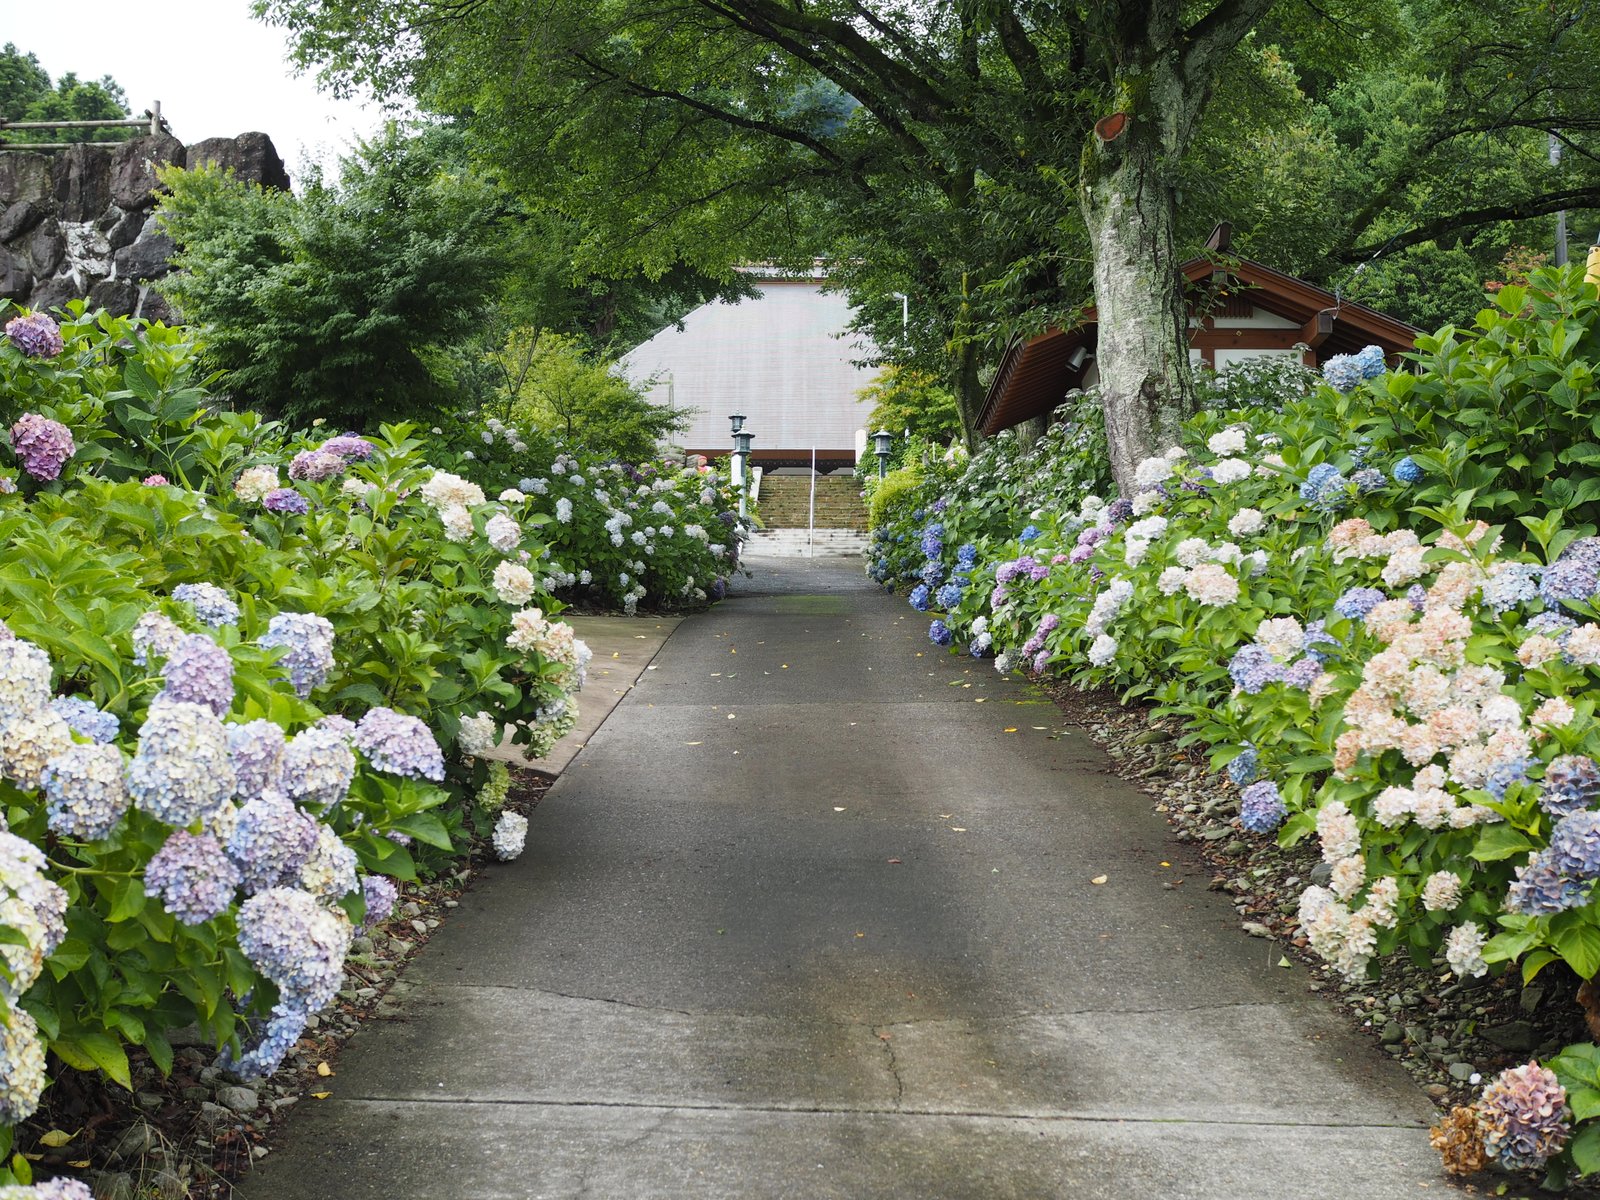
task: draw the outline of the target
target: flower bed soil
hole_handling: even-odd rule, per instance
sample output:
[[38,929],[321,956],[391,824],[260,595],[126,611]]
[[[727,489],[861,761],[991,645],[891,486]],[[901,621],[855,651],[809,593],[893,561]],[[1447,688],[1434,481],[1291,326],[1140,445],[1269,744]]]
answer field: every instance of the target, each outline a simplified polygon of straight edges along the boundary
[[[406,984],[397,978],[402,966],[447,918],[481,867],[495,860],[487,838],[444,873],[423,882],[403,885],[392,917],[354,940],[345,964],[345,981],[333,1006],[311,1019],[305,1035],[270,1079],[239,1080],[214,1068],[215,1051],[193,1031],[176,1031],[173,1073],[164,1078],[146,1056],[133,1055],[133,1092],[128,1092],[100,1077],[59,1067],[36,1115],[16,1130],[16,1148],[31,1160],[38,1180],[60,1175],[88,1180],[97,1200],[227,1200],[236,1181],[270,1151],[274,1134],[297,1104],[317,1102],[337,1072],[337,1053],[363,1020],[394,1018]],[[505,807],[527,816],[554,780],[533,770],[515,771]],[[52,1145],[63,1133],[72,1135],[63,1145]]]
[[[1571,1042],[1592,1040],[1576,995],[1580,980],[1560,961],[1547,965],[1526,988],[1515,968],[1495,977],[1459,980],[1439,958],[1420,966],[1401,954],[1376,963],[1375,977],[1352,984],[1327,967],[1309,949],[1296,921],[1300,894],[1311,883],[1326,883],[1326,871],[1314,836],[1286,850],[1271,839],[1244,832],[1237,819],[1238,791],[1222,774],[1211,773],[1200,751],[1177,747],[1181,724],[1156,718],[1147,706],[1121,704],[1113,691],[1080,691],[1061,681],[1045,681],[1043,687],[1069,724],[1088,732],[1110,756],[1117,775],[1148,793],[1184,848],[1171,856],[1176,869],[1168,888],[1200,887],[1230,895],[1245,934],[1270,940],[1312,973],[1308,989],[1329,999],[1351,1023],[1409,1071],[1442,1112],[1474,1100],[1481,1086],[1504,1068],[1551,1055]],[[1535,1179],[1494,1172],[1450,1182],[1469,1195],[1546,1196]],[[1561,1194],[1581,1198],[1600,1197],[1600,1187],[1580,1186]]]

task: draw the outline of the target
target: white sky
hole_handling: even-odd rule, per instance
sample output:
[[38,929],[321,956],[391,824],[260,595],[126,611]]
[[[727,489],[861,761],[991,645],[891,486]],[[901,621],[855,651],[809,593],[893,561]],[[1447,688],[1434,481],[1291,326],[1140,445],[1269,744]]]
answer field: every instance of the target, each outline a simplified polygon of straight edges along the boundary
[[267,132],[297,182],[307,158],[328,165],[357,138],[379,129],[384,115],[376,105],[365,106],[319,94],[311,75],[296,77],[288,63],[285,32],[250,19],[249,0],[168,0],[142,5],[123,0],[71,0],[66,4],[41,4],[31,0],[0,0],[0,43],[13,42],[22,53],[33,53],[54,80],[69,71],[96,81],[109,73],[123,88],[135,116],[158,100],[174,134],[188,145],[208,137]]

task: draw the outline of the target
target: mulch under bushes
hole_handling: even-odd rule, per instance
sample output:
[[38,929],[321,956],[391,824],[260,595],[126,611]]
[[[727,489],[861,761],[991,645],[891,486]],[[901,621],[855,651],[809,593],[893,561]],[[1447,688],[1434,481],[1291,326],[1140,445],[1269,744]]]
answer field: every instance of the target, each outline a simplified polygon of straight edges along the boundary
[[[1312,971],[1308,989],[1327,998],[1351,1023],[1409,1071],[1442,1112],[1475,1099],[1482,1085],[1503,1069],[1553,1054],[1571,1042],[1592,1040],[1576,995],[1581,981],[1559,960],[1544,968],[1526,988],[1515,967],[1495,977],[1461,980],[1439,959],[1420,966],[1401,953],[1377,962],[1374,977],[1352,984],[1327,967],[1309,948],[1296,920],[1300,894],[1310,883],[1326,883],[1326,871],[1315,836],[1284,850],[1272,839],[1244,832],[1237,820],[1237,791],[1223,775],[1211,773],[1199,747],[1179,749],[1180,721],[1155,718],[1149,706],[1122,703],[1111,690],[1080,691],[1060,680],[1040,681],[1068,724],[1086,730],[1110,756],[1116,774],[1151,795],[1181,846],[1170,856],[1176,868],[1168,888],[1200,887],[1230,895],[1244,933],[1269,940]],[[1487,1173],[1466,1181],[1449,1180],[1466,1195],[1549,1196],[1527,1178]],[[1580,1186],[1561,1194],[1581,1198],[1600,1197],[1600,1186]]]
[[[174,1069],[165,1079],[144,1054],[131,1053],[134,1088],[131,1093],[97,1075],[57,1067],[36,1116],[16,1129],[16,1148],[31,1160],[38,1180],[60,1175],[88,1180],[98,1200],[227,1200],[234,1183],[270,1152],[274,1136],[298,1103],[314,1103],[329,1090],[341,1047],[363,1020],[394,1018],[406,984],[396,978],[405,962],[446,921],[480,868],[496,860],[488,839],[480,839],[444,873],[420,883],[403,885],[391,919],[355,939],[345,965],[345,982],[333,1006],[311,1019],[305,1035],[271,1079],[239,1080],[214,1068],[215,1050],[194,1031],[176,1031]],[[505,808],[530,814],[555,780],[541,772],[516,770]]]

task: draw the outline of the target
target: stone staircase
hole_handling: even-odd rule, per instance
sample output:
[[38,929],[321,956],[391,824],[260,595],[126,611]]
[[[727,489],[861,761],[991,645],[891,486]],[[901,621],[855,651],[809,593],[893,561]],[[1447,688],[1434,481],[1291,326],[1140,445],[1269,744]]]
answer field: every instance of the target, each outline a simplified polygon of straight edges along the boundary
[[[809,524],[811,479],[807,476],[765,475],[761,479],[759,499],[759,515],[765,530],[806,530]],[[867,517],[858,482],[850,476],[826,476],[816,478],[815,530],[849,530],[864,533],[867,527]]]
[[868,544],[868,536],[862,531],[840,529],[771,528],[755,532],[744,544],[740,559],[842,556],[862,556]]

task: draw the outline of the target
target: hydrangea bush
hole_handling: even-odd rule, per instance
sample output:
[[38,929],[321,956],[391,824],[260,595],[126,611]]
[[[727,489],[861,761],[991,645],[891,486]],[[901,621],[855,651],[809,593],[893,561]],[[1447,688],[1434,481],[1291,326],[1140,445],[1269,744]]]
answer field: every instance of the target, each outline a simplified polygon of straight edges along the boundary
[[[1525,980],[1559,958],[1584,980],[1600,975],[1600,909],[1592,901],[1600,869],[1600,738],[1593,726],[1600,658],[1600,555],[1592,497],[1570,468],[1588,463],[1590,420],[1576,382],[1591,377],[1597,289],[1575,272],[1545,276],[1479,318],[1478,328],[1421,339],[1413,373],[1391,373],[1376,347],[1326,363],[1323,381],[1302,395],[1204,411],[1190,422],[1183,443],[1140,464],[1133,493],[1112,500],[1085,467],[994,452],[1011,465],[1009,485],[973,472],[954,484],[931,477],[878,522],[870,571],[930,616],[929,639],[1012,670],[1065,675],[1083,686],[1111,686],[1188,722],[1186,744],[1201,743],[1238,791],[1241,828],[1288,843],[1314,837],[1329,878],[1305,890],[1297,917],[1313,951],[1346,976],[1362,978],[1376,958],[1401,951],[1473,978],[1517,963]],[[1596,1057],[1576,1046],[1545,1065],[1509,1071],[1437,1135],[1448,1159],[1586,1173],[1600,1168],[1599,1099]],[[1068,481],[1050,503],[1028,503],[1019,479],[1034,470]]]

